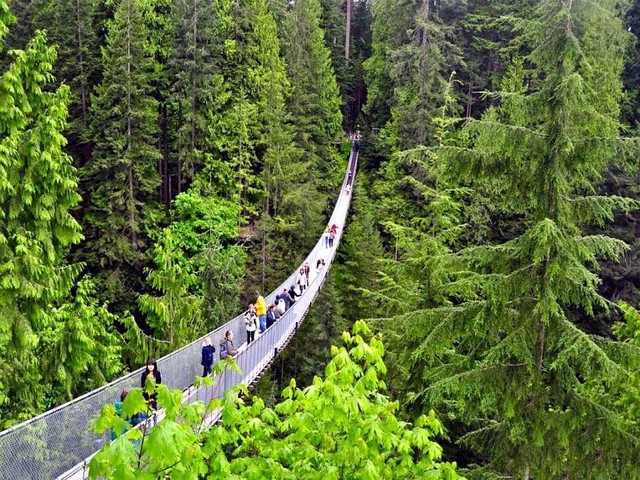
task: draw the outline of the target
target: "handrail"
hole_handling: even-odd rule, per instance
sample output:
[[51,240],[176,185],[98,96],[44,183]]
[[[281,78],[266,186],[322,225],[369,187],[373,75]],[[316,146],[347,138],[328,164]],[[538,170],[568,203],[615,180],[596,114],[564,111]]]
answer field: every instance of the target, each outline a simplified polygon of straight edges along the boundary
[[[103,404],[113,402],[121,389],[137,385],[143,368],[129,374],[84,395],[0,433],[0,479],[84,478],[86,460],[107,441],[106,437],[97,437],[87,432],[91,417],[95,417]],[[333,248],[329,250],[325,268],[318,272],[309,286],[295,304],[266,332],[236,356],[236,360],[243,370],[243,375],[225,372],[217,381],[217,392],[210,388],[190,389],[196,374],[200,371],[200,346],[204,337],[218,335],[229,329],[233,330],[236,338],[243,338],[245,333],[243,313],[204,336],[158,360],[158,367],[163,373],[163,382],[174,388],[185,390],[186,402],[211,398],[215,394],[222,395],[220,388],[225,387],[223,391],[240,382],[251,383],[277,354],[273,348],[281,349],[305,316],[323,284],[339,244],[350,203],[350,191],[357,166],[358,153],[354,142],[341,190],[329,223],[339,225]],[[325,250],[322,237],[303,262],[314,264],[313,260]],[[267,296],[267,300],[273,302],[273,297],[293,282],[300,266],[276,290]],[[74,445],[73,451],[68,451],[68,445]]]

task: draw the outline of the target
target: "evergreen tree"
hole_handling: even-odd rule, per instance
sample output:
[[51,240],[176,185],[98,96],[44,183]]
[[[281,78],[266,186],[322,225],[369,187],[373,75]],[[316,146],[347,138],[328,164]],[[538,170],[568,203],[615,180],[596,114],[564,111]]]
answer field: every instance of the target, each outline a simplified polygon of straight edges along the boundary
[[373,30],[372,57],[365,62],[365,72],[368,79],[369,90],[366,110],[371,117],[372,126],[383,129],[379,134],[379,140],[391,150],[412,148],[418,145],[432,145],[434,141],[432,119],[438,115],[438,109],[444,102],[444,94],[451,74],[461,60],[459,49],[451,43],[453,32],[440,16],[447,7],[446,3],[423,0],[419,2],[404,2],[399,5],[393,0],[382,0],[373,4]]
[[[305,320],[288,348],[282,352],[280,361],[275,364],[272,373],[279,382],[280,387],[286,386],[293,377],[302,388],[312,384],[317,373],[323,371],[331,359],[330,348],[333,343],[337,342],[347,323],[336,300],[336,289],[333,275],[329,274],[314,304]],[[310,343],[314,346],[309,348]]]
[[196,277],[190,270],[184,259],[184,254],[180,248],[175,245],[171,228],[166,228],[163,232],[161,240],[153,247],[153,257],[158,269],[149,271],[147,281],[155,289],[161,292],[161,296],[155,297],[149,294],[142,295],[139,299],[140,310],[146,315],[146,322],[154,331],[153,339],[158,341],[158,345],[153,347],[151,353],[157,357],[175,350],[187,343],[203,331],[203,319],[200,314],[202,298],[194,295],[189,295],[189,290],[196,282]]
[[[68,212],[80,200],[76,192],[77,178],[69,156],[63,152],[69,89],[62,87],[52,92],[46,92],[53,80],[51,73],[56,56],[54,49],[46,45],[46,35],[39,31],[23,51],[13,51],[10,65],[0,78],[0,185],[1,224],[0,235],[0,379],[0,416],[6,420],[38,412],[43,405],[43,396],[46,386],[43,381],[41,359],[36,353],[40,337],[56,323],[50,306],[66,297],[80,269],[80,265],[66,266],[63,260],[68,248],[81,239],[80,226]],[[0,1],[0,42],[8,31],[8,26],[13,20],[6,3]]]
[[67,150],[73,157],[77,166],[82,166],[89,160],[91,153],[91,124],[90,95],[99,80],[100,70],[100,44],[98,28],[100,21],[98,3],[94,0],[36,0],[35,24],[40,28],[47,29],[50,42],[57,48],[58,58],[54,66],[54,72],[58,81],[66,83],[70,87],[71,99],[69,107],[69,128],[66,133],[68,140]]
[[[171,89],[170,106],[172,121],[173,149],[177,159],[177,194],[187,189],[204,165],[216,159],[217,150],[225,145],[224,139],[217,136],[222,130],[233,131],[233,125],[222,117],[226,104],[230,99],[231,95],[221,71],[228,46],[224,42],[231,20],[229,12],[231,0],[217,0],[211,3],[200,0],[189,0],[173,3],[173,14],[175,29],[175,42],[170,62],[173,79]],[[216,177],[205,179],[213,182],[225,196],[227,187],[235,181],[227,173],[227,165],[221,165],[225,170],[215,172]]]
[[85,278],[77,284],[73,298],[55,310],[52,314],[55,321],[42,337],[41,351],[46,352],[43,356],[43,370],[54,374],[46,383],[53,391],[52,398],[56,404],[62,403],[103,385],[112,380],[123,371],[122,340],[115,330],[114,325],[119,322],[127,328],[133,328],[133,319],[129,317],[120,318],[110,313],[105,305],[99,305],[96,296],[96,286],[90,278]]
[[139,283],[145,261],[145,253],[149,245],[149,232],[162,218],[157,199],[160,182],[156,166],[160,156],[157,146],[158,129],[157,116],[157,100],[152,96],[151,77],[154,70],[153,61],[146,49],[148,34],[145,28],[142,0],[123,0],[118,4],[114,19],[110,21],[106,47],[103,51],[104,71],[103,79],[92,100],[94,115],[93,127],[95,147],[93,158],[84,170],[84,181],[90,191],[85,217],[87,241],[83,248],[82,254],[94,272],[104,294],[111,304],[122,309],[131,309],[135,304],[135,291],[140,289]]
[[321,15],[320,26],[324,32],[325,43],[331,54],[331,64],[333,68],[343,104],[343,115],[346,104],[349,99],[347,93],[350,89],[351,84],[353,80],[353,72],[345,56],[346,22],[346,17],[344,9],[345,0],[321,0],[322,13]]
[[370,206],[364,204],[363,186],[359,181],[354,187],[354,191],[349,224],[345,231],[337,257],[338,262],[334,266],[335,271],[337,298],[342,307],[343,314],[351,323],[361,319],[379,316],[378,304],[367,293],[379,291],[379,274],[382,267],[381,262],[384,256],[383,244],[376,226],[375,217]]
[[315,171],[318,186],[325,191],[330,187],[336,185],[342,174],[341,161],[334,146],[340,133],[342,119],[339,94],[331,62],[330,50],[324,45],[324,33],[320,26],[322,10],[320,0],[299,0],[293,4],[282,25],[284,50],[288,73],[293,90],[288,103],[297,134],[296,142],[304,151]]
[[499,105],[489,110],[480,121],[468,121],[456,144],[440,149],[451,181],[468,182],[475,186],[491,185],[492,199],[500,208],[524,217],[523,231],[504,244],[474,247],[431,260],[449,279],[437,288],[447,299],[442,306],[410,313],[393,327],[408,342],[403,350],[415,406],[438,401],[469,429],[458,441],[480,453],[485,461],[473,474],[511,475],[517,478],[634,478],[639,472],[632,453],[638,448],[638,433],[609,393],[629,380],[625,364],[615,360],[626,356],[622,345],[589,335],[575,324],[591,317],[595,308],[608,308],[607,302],[597,294],[598,277],[589,270],[601,258],[617,258],[626,248],[623,243],[603,236],[583,235],[584,224],[603,224],[616,208],[627,209],[632,203],[622,198],[591,195],[594,187],[619,146],[619,115],[621,59],[627,40],[614,2],[556,1],[546,0],[539,3],[533,21],[526,21],[524,38],[531,50],[526,64],[514,62],[497,97]]
[[241,247],[230,243],[238,236],[238,226],[240,222],[240,206],[233,203],[202,196],[194,188],[177,196],[174,202],[173,221],[159,236],[160,245],[155,246],[157,270],[148,272],[154,288],[165,293],[162,297],[143,296],[140,300],[142,310],[150,316],[149,325],[153,326],[155,339],[169,342],[175,346],[180,346],[226,322],[237,313],[240,287],[244,272],[245,254]]

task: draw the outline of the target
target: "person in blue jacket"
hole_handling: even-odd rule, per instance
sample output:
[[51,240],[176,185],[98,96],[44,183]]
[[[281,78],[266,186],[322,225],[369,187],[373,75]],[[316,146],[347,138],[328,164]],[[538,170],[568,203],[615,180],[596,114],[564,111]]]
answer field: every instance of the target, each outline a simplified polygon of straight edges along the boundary
[[203,377],[207,376],[211,373],[214,359],[215,348],[212,344],[210,337],[206,337],[203,342],[202,351],[202,355],[201,364],[203,367]]
[[276,319],[275,309],[275,305],[272,304],[268,306],[267,312],[266,325],[267,329],[269,328],[275,323]]

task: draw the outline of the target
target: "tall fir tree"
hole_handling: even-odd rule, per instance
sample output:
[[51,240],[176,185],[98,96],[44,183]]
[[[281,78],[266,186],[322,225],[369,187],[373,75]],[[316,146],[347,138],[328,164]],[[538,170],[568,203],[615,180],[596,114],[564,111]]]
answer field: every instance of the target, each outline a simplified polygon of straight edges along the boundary
[[370,88],[366,107],[372,126],[381,129],[376,138],[391,151],[412,148],[418,145],[430,145],[434,144],[432,120],[438,115],[438,108],[444,101],[444,96],[451,74],[461,60],[459,49],[452,42],[453,33],[450,26],[440,17],[448,4],[424,0],[417,2],[403,2],[399,5],[391,0],[382,0],[373,4],[373,32],[372,55],[365,63],[365,72]]
[[297,133],[296,142],[305,152],[305,156],[310,159],[317,180],[316,184],[325,192],[337,184],[342,175],[342,160],[335,147],[340,140],[342,117],[340,110],[341,103],[334,72],[331,63],[331,53],[324,43],[325,37],[320,25],[322,10],[320,0],[299,0],[292,5],[281,27],[283,32],[283,43],[287,68],[293,91],[288,104]]
[[[212,3],[198,0],[173,3],[173,14],[175,29],[175,39],[170,61],[171,73],[175,79],[172,83],[169,104],[174,151],[176,158],[176,194],[186,190],[193,182],[197,173],[208,163],[216,159],[217,150],[224,147],[226,142],[215,134],[221,132],[233,130],[233,126],[224,118],[223,113],[231,95],[221,71],[228,45],[224,43],[231,20],[229,11],[231,2],[227,0],[217,0]],[[229,191],[234,180],[227,175],[226,168],[220,168],[206,181],[211,181],[224,197]]]
[[[36,354],[40,338],[55,322],[50,306],[66,297],[80,269],[80,265],[66,266],[63,258],[70,246],[81,240],[80,226],[68,211],[78,203],[77,176],[70,157],[63,152],[65,139],[62,133],[65,127],[69,95],[66,86],[49,92],[52,81],[52,65],[56,58],[55,49],[46,45],[46,35],[39,31],[23,51],[13,51],[11,62],[0,78],[0,191],[1,217],[0,240],[0,374],[0,416],[7,420],[38,412],[43,406],[46,384],[41,367],[41,356]],[[5,2],[0,2],[0,42],[7,33],[13,19]]]
[[189,294],[189,289],[193,287],[196,282],[196,277],[184,260],[184,252],[176,246],[171,228],[167,228],[163,232],[161,240],[153,247],[153,254],[157,269],[148,271],[148,283],[163,295],[157,296],[146,294],[139,297],[140,310],[146,315],[146,322],[153,330],[155,343],[150,350],[150,354],[157,357],[177,349],[190,341],[203,330],[203,319],[200,313],[202,298],[195,295]]
[[67,150],[74,159],[76,166],[81,167],[88,161],[91,155],[91,124],[90,95],[99,80],[100,74],[100,45],[99,30],[101,21],[98,2],[94,0],[37,0],[33,2],[36,7],[34,22],[38,28],[47,29],[50,42],[57,48],[58,58],[54,65],[54,72],[58,81],[66,83],[70,87],[71,99],[69,107],[69,128],[66,133],[68,140]]
[[84,169],[84,182],[90,192],[84,218],[87,240],[81,252],[99,282],[105,298],[122,310],[135,307],[135,291],[139,291],[145,261],[145,253],[149,246],[149,233],[162,219],[158,191],[160,183],[157,166],[160,155],[158,148],[158,126],[157,101],[153,96],[151,83],[154,70],[153,60],[146,48],[148,35],[143,17],[143,0],[122,0],[118,5],[108,30],[107,45],[103,50],[104,73],[102,81],[91,100],[94,113],[93,134],[95,146],[93,157]]
[[633,203],[623,198],[592,195],[593,188],[622,143],[619,138],[622,58],[628,39],[618,15],[618,2],[541,1],[532,20],[524,22],[524,40],[532,51],[525,62],[513,62],[494,107],[478,121],[468,121],[455,143],[439,150],[450,181],[466,182],[487,192],[501,209],[523,217],[523,230],[504,244],[476,246],[432,259],[431,264],[449,277],[437,287],[444,300],[442,306],[411,312],[393,326],[396,334],[407,340],[402,349],[413,405],[439,404],[466,427],[466,433],[456,440],[480,454],[481,464],[470,470],[472,479],[505,474],[518,478],[634,478],[640,473],[632,455],[638,447],[638,432],[610,393],[630,379],[623,358],[630,353],[620,344],[586,333],[577,324],[587,324],[596,309],[610,307],[597,291],[599,279],[591,270],[601,258],[616,258],[627,248],[623,243],[601,235],[584,235],[583,226],[611,219],[615,208],[628,209]]

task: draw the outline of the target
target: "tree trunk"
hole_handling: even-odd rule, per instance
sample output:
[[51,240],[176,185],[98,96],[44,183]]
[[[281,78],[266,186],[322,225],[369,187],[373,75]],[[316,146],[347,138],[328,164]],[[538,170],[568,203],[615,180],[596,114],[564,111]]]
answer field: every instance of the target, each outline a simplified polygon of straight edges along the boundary
[[131,13],[132,3],[130,0],[127,11],[127,76],[126,96],[127,110],[127,154],[130,163],[129,166],[128,185],[129,193],[129,219],[131,235],[131,241],[133,249],[137,250],[137,236],[135,226],[135,212],[134,189],[134,183],[133,179],[134,171],[133,159],[131,157],[132,128],[131,109],[131,89],[132,91],[131,74],[132,58],[131,45],[132,41],[131,36]]
[[171,200],[170,193],[169,153],[169,148],[168,143],[169,141],[167,107],[166,102],[163,102],[162,108],[161,129],[162,147],[161,174],[162,185],[161,188],[161,196],[166,208],[170,207]]
[[81,103],[83,127],[86,129],[88,125],[88,99],[85,70],[83,47],[83,41],[81,25],[80,0],[76,0],[77,41],[78,43],[78,59],[80,71],[80,85]]
[[466,113],[466,117],[469,118],[471,117],[473,101],[473,79],[470,79],[469,81],[467,99]]
[[430,7],[430,0],[423,0],[419,15],[420,15],[421,19],[425,26],[421,29],[419,39],[418,37],[418,42],[422,47],[426,47],[428,43],[428,35],[427,26],[429,21]]
[[352,0],[346,0],[346,23],[345,46],[345,58],[348,63],[350,54],[350,44],[351,24],[352,4]]

